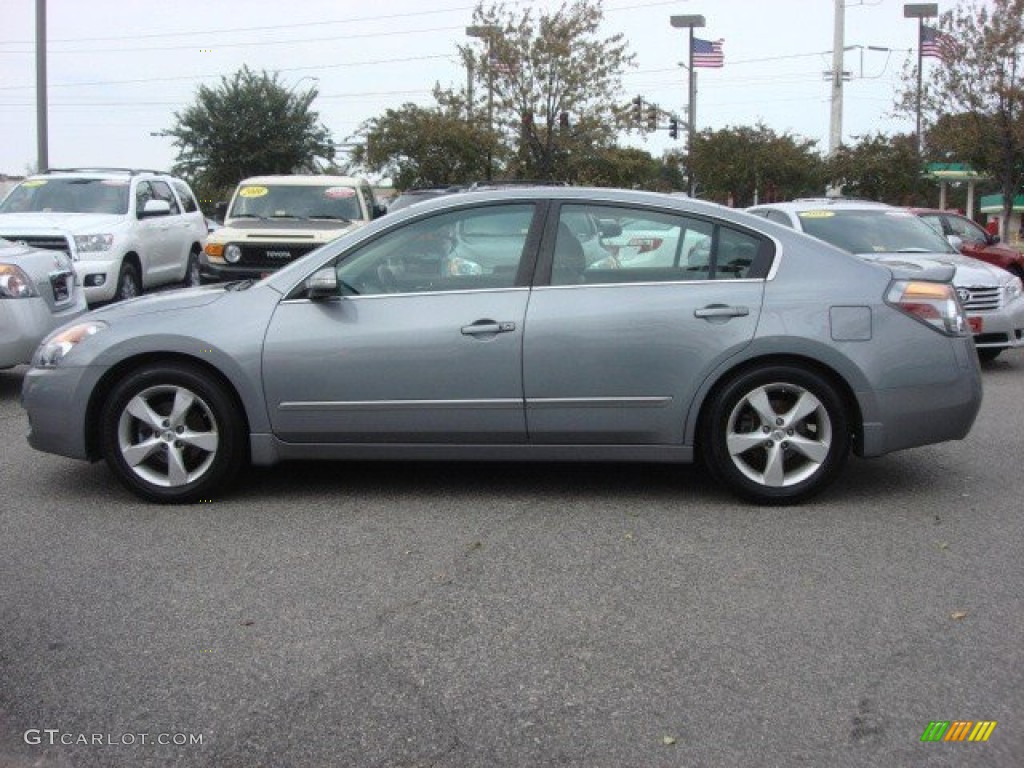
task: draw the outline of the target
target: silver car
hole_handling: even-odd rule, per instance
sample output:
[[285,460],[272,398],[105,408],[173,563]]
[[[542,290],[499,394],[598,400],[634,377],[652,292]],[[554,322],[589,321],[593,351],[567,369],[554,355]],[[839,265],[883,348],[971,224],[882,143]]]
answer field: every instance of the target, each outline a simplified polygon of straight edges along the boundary
[[815,236],[863,258],[937,261],[954,267],[953,284],[965,309],[980,359],[987,361],[993,360],[1004,350],[1024,346],[1024,292],[1020,278],[1003,269],[964,255],[910,211],[878,203],[825,198],[804,200],[759,206],[748,211]]
[[40,341],[53,330],[84,313],[87,308],[82,288],[77,283],[71,260],[65,252],[37,248],[0,239],[0,352],[0,370],[29,362]]
[[[602,189],[536,188],[470,193],[424,202],[341,237],[266,278],[147,297],[102,308],[42,342],[22,387],[32,447],[70,457],[105,461],[120,480],[140,497],[159,502],[191,502],[221,494],[244,462],[267,466],[286,459],[623,461],[688,463],[698,458],[737,495],[761,504],[795,503],[819,491],[838,474],[851,451],[866,457],[966,436],[982,401],[980,371],[964,316],[950,283],[951,267],[871,264],[802,234],[726,207],[663,195]],[[584,215],[603,223],[626,219],[673,224],[672,242],[687,243],[691,231],[710,233],[710,255],[701,267],[687,264],[680,248],[673,262],[632,268],[607,259],[591,262],[567,222]],[[469,232],[481,242],[469,250],[459,236]],[[490,232],[502,249],[481,247]]]

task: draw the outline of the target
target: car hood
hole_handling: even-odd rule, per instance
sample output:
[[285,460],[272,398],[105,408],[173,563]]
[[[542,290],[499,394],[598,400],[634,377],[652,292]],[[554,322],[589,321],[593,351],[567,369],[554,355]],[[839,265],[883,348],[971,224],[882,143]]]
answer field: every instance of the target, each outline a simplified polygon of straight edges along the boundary
[[92,311],[91,316],[108,321],[116,321],[123,318],[155,313],[178,310],[207,305],[222,298],[227,288],[224,283],[193,288],[173,290],[144,296],[108,305]]
[[963,255],[948,253],[881,253],[857,254],[863,258],[892,264],[894,263],[942,265],[953,268],[955,272],[952,282],[959,286],[1001,285],[1009,279],[1009,273],[1002,269]]
[[17,234],[47,234],[57,232],[96,232],[113,227],[121,223],[127,215],[94,213],[73,213],[42,212],[38,213],[14,213],[0,214],[0,233],[17,230]]

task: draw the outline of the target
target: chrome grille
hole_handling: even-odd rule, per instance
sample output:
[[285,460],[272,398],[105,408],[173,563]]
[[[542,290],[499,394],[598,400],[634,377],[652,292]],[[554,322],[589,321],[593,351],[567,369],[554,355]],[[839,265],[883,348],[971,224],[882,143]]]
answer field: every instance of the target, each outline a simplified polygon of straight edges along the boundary
[[33,247],[48,250],[62,251],[69,254],[71,253],[69,243],[65,237],[57,235],[35,235],[3,234],[2,237],[8,241],[24,243]]
[[[999,309],[1001,302],[1000,297],[1001,287],[976,287],[958,286],[957,291],[960,296],[963,307],[967,312]],[[966,298],[962,295],[965,291],[969,294]]]

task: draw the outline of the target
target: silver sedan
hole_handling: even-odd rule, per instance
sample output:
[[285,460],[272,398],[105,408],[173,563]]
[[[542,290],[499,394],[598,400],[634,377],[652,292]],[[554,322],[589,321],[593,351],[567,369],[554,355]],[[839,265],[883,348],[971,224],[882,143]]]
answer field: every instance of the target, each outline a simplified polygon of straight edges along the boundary
[[40,249],[0,239],[0,360],[0,368],[7,368],[29,362],[37,345],[51,331],[84,313],[87,308],[83,290],[77,282],[71,260],[65,252]]
[[[156,295],[103,308],[48,337],[38,349],[22,390],[34,448],[79,459],[104,460],[128,489],[156,502],[192,502],[222,493],[244,462],[266,465],[289,459],[474,460],[702,462],[732,491],[758,504],[794,503],[822,490],[841,470],[850,452],[869,457],[966,436],[982,400],[980,373],[969,330],[951,284],[952,268],[864,262],[823,242],[748,214],[694,200],[606,189],[533,188],[463,194],[421,203],[324,246],[265,279]],[[569,224],[583,217],[600,222],[610,234],[623,222],[665,232],[678,246],[671,260],[638,266],[588,258]],[[710,238],[708,259],[690,264],[681,246],[698,236]]]

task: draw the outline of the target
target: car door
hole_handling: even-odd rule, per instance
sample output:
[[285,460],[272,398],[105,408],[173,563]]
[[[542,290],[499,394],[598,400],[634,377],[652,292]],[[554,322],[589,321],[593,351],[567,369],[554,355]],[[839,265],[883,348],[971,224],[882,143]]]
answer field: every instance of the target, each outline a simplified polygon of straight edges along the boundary
[[[772,261],[773,243],[762,236],[706,218],[630,207],[564,204],[546,228],[538,279],[550,274],[550,285],[535,287],[529,304],[523,363],[528,435],[531,442],[553,444],[681,444],[687,412],[697,389],[714,366],[751,341],[761,310],[765,276]],[[676,247],[670,263],[636,267],[601,264],[585,266],[571,232],[561,219],[586,212],[603,221],[619,221],[661,233]]]
[[[423,216],[391,229],[330,262],[339,282],[338,296],[312,300],[300,290],[283,299],[268,328],[263,353],[264,384],[273,430],[283,440],[296,442],[519,443],[526,441],[522,376],[522,337],[538,234],[534,203],[470,206],[451,212]],[[482,236],[495,235],[487,268],[453,252],[456,231],[470,228]]]
[[959,216],[949,215],[942,215],[948,233],[955,235],[961,240],[961,252],[965,255],[987,261],[985,252],[989,245],[989,238],[984,229],[968,219]]

